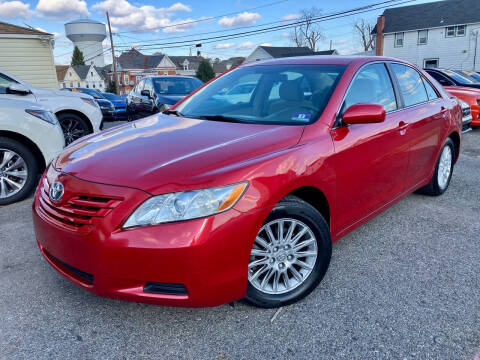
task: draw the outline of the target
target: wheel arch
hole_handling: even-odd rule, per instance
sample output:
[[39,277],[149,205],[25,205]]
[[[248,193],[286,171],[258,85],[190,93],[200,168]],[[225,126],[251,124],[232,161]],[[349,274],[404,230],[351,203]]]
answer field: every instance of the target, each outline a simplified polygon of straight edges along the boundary
[[31,140],[27,137],[21,134],[12,131],[0,130],[0,137],[6,137],[19,142],[28,147],[32,152],[39,166],[39,173],[43,173],[46,168],[46,164],[45,159],[41,151],[37,145]]
[[316,187],[312,186],[303,186],[291,191],[288,195],[292,195],[297,197],[311,205],[318,211],[319,211],[324,218],[330,228],[331,226],[331,219],[330,206],[327,198],[323,191]]
[[460,136],[458,132],[454,131],[448,137],[453,141],[455,148],[455,163],[456,163],[459,157],[460,151]]
[[93,126],[90,120],[86,115],[79,111],[71,109],[66,109],[56,112],[56,114],[57,118],[59,115],[66,114],[74,114],[78,116],[84,120],[86,122],[89,129],[89,134],[93,133]]

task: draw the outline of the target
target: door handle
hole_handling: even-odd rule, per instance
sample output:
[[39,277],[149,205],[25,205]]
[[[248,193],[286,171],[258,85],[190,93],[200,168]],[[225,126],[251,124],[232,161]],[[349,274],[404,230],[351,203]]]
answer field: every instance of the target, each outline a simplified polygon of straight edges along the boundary
[[399,124],[399,130],[403,130],[407,128],[408,127],[408,123],[404,122],[405,121],[400,121]]

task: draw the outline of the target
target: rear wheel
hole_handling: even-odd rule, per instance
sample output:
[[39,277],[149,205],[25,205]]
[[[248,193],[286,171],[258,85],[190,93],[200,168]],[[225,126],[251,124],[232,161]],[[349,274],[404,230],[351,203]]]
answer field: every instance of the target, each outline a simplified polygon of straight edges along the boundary
[[418,191],[419,193],[434,196],[438,196],[444,193],[447,189],[450,183],[453,173],[454,163],[455,155],[456,157],[454,142],[448,137],[443,146],[438,159],[434,173],[429,184],[422,188]]
[[74,141],[80,138],[89,134],[90,132],[88,125],[84,119],[75,114],[71,113],[64,113],[57,115],[60,124],[65,138],[65,142],[67,146]]
[[8,138],[0,137],[0,205],[6,205],[24,199],[31,191],[35,185],[36,177],[38,173],[38,165],[34,156],[30,150],[24,144]]
[[331,256],[332,247],[330,234],[328,226],[321,214],[309,204],[293,196],[288,196],[275,207],[258,233],[252,248],[248,268],[248,286],[246,300],[256,306],[268,308],[283,306],[298,301],[308,295],[317,286],[324,276],[328,268]]

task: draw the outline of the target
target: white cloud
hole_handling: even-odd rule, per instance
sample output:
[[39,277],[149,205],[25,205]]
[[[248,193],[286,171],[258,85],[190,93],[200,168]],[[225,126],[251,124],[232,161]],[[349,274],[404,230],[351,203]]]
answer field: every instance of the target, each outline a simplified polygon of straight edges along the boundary
[[273,45],[271,43],[265,42],[266,43],[262,43],[261,46],[271,47]]
[[287,38],[291,36],[292,35],[286,32],[285,32],[281,34],[281,36]]
[[254,24],[257,20],[261,18],[261,15],[257,13],[245,12],[244,12],[232,17],[222,17],[218,22],[218,24],[225,27],[242,26]]
[[191,12],[190,7],[179,2],[165,8],[159,8],[149,5],[143,5],[139,6],[133,5],[127,0],[105,0],[96,4],[92,7],[102,13],[108,11],[113,28],[118,29],[122,29],[146,31],[158,31],[158,29],[164,27],[162,32],[185,32],[196,24],[190,23],[192,19],[177,20],[173,21],[171,19],[176,12]]
[[341,45],[349,43],[349,40],[344,39],[342,40],[334,40],[333,43],[335,45]]
[[237,46],[237,49],[240,50],[249,50],[255,48],[257,45],[254,43],[250,41],[249,41],[242,43]]
[[232,47],[236,44],[232,43],[218,43],[220,44],[215,44],[214,48],[217,49],[227,49]]
[[67,20],[71,18],[82,16],[89,16],[89,14],[86,1],[82,0],[39,0],[39,1],[36,7],[36,12],[39,16],[48,18],[53,19],[63,20]]
[[20,1],[0,1],[0,19],[23,18],[27,18],[30,14],[29,4],[24,3]]
[[288,14],[282,17],[282,21],[289,21],[298,19],[301,16],[298,14]]

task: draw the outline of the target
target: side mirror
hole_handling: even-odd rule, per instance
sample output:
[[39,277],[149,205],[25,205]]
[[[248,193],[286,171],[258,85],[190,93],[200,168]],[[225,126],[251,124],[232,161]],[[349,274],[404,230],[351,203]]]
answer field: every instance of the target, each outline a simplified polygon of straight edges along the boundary
[[8,87],[8,92],[12,94],[27,95],[31,93],[30,89],[29,89],[25,86],[19,83],[14,83]]
[[150,91],[148,90],[142,90],[141,93],[142,96],[145,96],[149,98],[150,100],[151,96]]
[[386,117],[386,113],[384,108],[382,105],[372,104],[355,104],[348,108],[344,113],[342,117],[343,123],[348,124],[359,124],[380,123],[384,121]]

